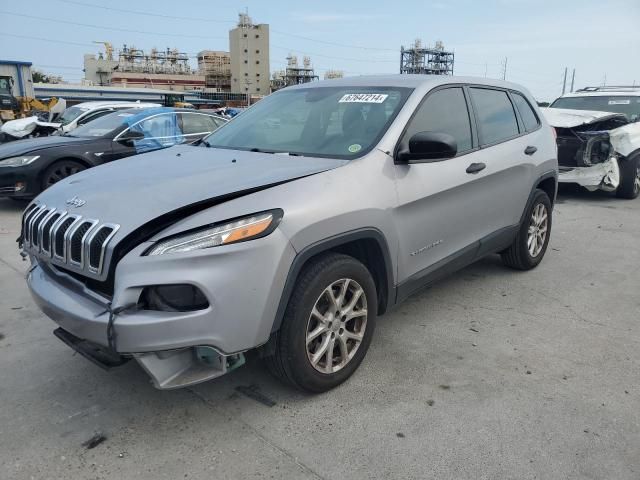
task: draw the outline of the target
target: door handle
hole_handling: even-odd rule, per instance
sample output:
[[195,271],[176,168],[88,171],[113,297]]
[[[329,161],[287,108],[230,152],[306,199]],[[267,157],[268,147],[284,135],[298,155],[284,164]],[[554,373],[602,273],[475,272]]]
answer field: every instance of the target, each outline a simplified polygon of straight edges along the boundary
[[533,146],[527,146],[524,152],[527,155],[532,155],[537,152],[537,147]]
[[469,165],[470,166],[466,169],[466,173],[473,174],[477,173],[485,169],[487,164],[483,163],[473,163]]

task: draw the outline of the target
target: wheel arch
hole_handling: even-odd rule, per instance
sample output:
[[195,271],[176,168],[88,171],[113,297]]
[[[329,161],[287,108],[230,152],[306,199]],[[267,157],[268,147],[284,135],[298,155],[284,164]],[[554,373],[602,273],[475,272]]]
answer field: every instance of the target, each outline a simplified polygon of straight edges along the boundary
[[44,179],[45,173],[54,165],[60,162],[65,161],[74,161],[82,165],[86,168],[91,168],[96,166],[87,160],[87,159],[80,156],[70,155],[66,155],[61,157],[56,158],[48,162],[47,165],[40,169],[37,176],[38,184],[41,185]]
[[290,267],[280,299],[272,328],[272,333],[280,329],[286,308],[297,280],[304,267],[313,259],[320,255],[330,252],[342,253],[353,257],[362,262],[370,272],[376,285],[378,300],[378,314],[384,313],[393,303],[395,296],[395,285],[393,273],[393,264],[386,239],[381,231],[372,227],[354,230],[321,240],[306,247],[297,254]]

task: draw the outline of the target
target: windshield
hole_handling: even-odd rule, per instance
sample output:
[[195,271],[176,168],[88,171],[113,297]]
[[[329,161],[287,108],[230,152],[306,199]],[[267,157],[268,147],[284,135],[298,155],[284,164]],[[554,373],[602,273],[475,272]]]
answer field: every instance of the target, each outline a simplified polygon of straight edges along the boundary
[[265,98],[207,137],[204,143],[208,146],[233,149],[349,159],[362,155],[374,147],[393,120],[412,90],[407,88],[373,87],[318,87],[283,90]]
[[5,78],[0,78],[0,92],[10,93],[11,91],[11,87],[9,79]]
[[67,134],[68,136],[81,137],[102,137],[112,132],[123,125],[126,119],[134,115],[133,113],[121,112],[114,112],[94,120],[73,130],[71,134]]
[[74,106],[76,107],[70,107],[64,110],[61,116],[59,117],[58,122],[62,124],[62,125],[66,125],[74,120],[79,116],[87,111],[87,110]]
[[617,95],[615,96],[595,96],[567,97],[559,98],[551,104],[551,108],[561,108],[583,110],[602,111],[616,113],[625,113],[631,122],[640,120],[640,96],[623,96]]

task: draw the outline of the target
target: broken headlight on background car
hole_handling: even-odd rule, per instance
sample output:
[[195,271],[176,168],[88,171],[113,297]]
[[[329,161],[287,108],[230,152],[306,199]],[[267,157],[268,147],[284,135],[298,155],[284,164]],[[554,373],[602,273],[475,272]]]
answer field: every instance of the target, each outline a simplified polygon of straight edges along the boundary
[[599,131],[594,132],[582,132],[578,133],[579,137],[585,141],[584,148],[577,153],[582,155],[582,162],[578,161],[579,166],[581,162],[585,166],[591,166],[595,164],[602,163],[609,159],[611,152],[611,146],[609,140],[609,132]]
[[17,167],[30,164],[36,160],[41,157],[38,155],[32,155],[30,156],[18,156],[0,160],[0,167]]
[[268,235],[276,228],[282,216],[282,210],[276,210],[256,214],[227,222],[217,224],[204,228],[193,230],[160,240],[145,253],[150,256],[171,253],[186,252],[235,243],[258,238]]

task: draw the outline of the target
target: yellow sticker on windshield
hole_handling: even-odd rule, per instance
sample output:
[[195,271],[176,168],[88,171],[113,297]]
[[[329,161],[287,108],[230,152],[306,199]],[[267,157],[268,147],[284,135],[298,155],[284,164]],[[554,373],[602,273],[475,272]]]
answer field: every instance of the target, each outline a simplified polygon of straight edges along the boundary
[[359,144],[353,144],[348,147],[348,151],[351,153],[355,153],[361,150],[362,148],[363,147]]

